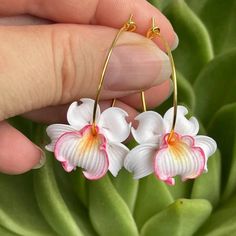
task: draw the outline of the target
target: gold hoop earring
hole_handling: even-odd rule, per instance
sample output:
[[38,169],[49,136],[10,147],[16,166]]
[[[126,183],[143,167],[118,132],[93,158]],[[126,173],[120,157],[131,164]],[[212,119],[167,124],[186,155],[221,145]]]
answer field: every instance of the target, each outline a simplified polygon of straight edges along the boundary
[[48,135],[51,139],[51,143],[45,147],[46,149],[54,153],[57,160],[61,162],[65,171],[69,172],[79,167],[83,168],[83,173],[86,178],[92,180],[96,180],[102,178],[109,170],[115,177],[123,165],[123,161],[129,150],[126,146],[120,143],[126,140],[130,133],[131,124],[127,123],[126,118],[128,115],[124,110],[114,107],[110,107],[101,113],[99,105],[100,97],[108,64],[114,48],[121,34],[126,31],[133,31],[137,28],[132,15],[117,33],[107,53],[102,70],[95,101],[88,98],[80,99],[81,103],[75,102],[70,105],[67,113],[67,117],[69,125],[58,124],[50,125],[46,130]]

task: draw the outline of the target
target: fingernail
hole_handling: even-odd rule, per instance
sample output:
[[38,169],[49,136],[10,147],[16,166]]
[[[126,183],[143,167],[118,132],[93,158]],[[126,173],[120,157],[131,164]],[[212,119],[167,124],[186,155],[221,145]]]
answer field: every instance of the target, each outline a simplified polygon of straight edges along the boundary
[[172,52],[174,50],[178,47],[179,41],[178,35],[175,33],[174,34],[174,40],[172,45],[171,48]]
[[115,91],[132,91],[149,88],[152,86],[157,85],[166,80],[169,79],[171,72],[171,68],[168,56],[155,45],[152,41],[148,40],[147,44],[120,45],[115,48],[112,55],[107,71],[105,80],[104,89]]
[[41,156],[39,162],[31,169],[38,169],[44,166],[44,165],[46,161],[46,156],[44,152],[43,153],[43,149],[42,151],[41,149],[37,147],[40,151],[41,152]]
[[164,82],[169,79],[170,79],[172,71],[171,69],[171,65],[169,57],[168,57],[164,52],[162,56],[163,58],[162,62],[160,66],[161,67],[157,78],[156,79],[153,84],[153,86],[160,84]]

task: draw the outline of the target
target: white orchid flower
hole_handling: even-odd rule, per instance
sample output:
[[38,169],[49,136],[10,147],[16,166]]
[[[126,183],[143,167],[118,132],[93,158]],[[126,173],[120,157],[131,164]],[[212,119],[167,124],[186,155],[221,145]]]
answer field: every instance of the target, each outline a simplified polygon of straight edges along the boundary
[[210,137],[197,134],[199,130],[199,124],[196,118],[192,117],[188,120],[185,116],[189,111],[183,106],[178,106],[175,131],[169,140],[169,135],[171,131],[173,116],[173,108],[169,109],[165,114],[163,118],[157,113],[152,111],[143,112],[136,117],[139,122],[138,129],[131,128],[133,136],[139,145],[129,152],[124,161],[124,165],[127,170],[134,173],[134,178],[138,179],[148,175],[154,172],[159,179],[170,185],[174,185],[175,183],[174,176],[181,175],[182,181],[195,178],[200,175],[203,171],[207,172],[207,160],[216,150],[217,146],[215,141]]
[[75,102],[71,104],[68,110],[67,117],[69,125],[61,124],[54,124],[49,126],[46,131],[51,140],[50,144],[45,147],[49,151],[54,152],[56,159],[61,162],[64,169],[69,172],[77,167],[81,167],[84,169],[83,173],[85,177],[92,180],[102,178],[108,170],[115,176],[116,176],[123,165],[123,161],[129,150],[125,145],[121,144],[129,135],[131,126],[125,119],[128,114],[123,110],[119,108],[113,107],[107,109],[101,113],[98,105],[96,116],[95,128],[92,123],[93,114],[94,100],[85,98],[80,100],[81,104]]

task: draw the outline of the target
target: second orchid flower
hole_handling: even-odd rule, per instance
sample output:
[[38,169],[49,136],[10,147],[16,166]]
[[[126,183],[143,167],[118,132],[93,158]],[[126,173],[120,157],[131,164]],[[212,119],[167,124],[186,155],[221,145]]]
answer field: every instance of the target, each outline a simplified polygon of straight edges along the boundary
[[183,181],[189,179],[195,178],[205,171],[207,171],[207,160],[216,150],[217,146],[215,141],[210,137],[202,135],[197,135],[199,130],[199,124],[196,118],[192,117],[188,120],[185,116],[189,111],[183,106],[178,106],[177,119],[174,134],[173,132],[169,138],[173,117],[173,108],[169,109],[165,114],[163,118],[157,112],[151,111],[143,112],[135,118],[140,122],[137,129],[132,128],[132,134],[139,145],[129,152],[125,159],[124,165],[127,170],[134,173],[134,178],[139,179],[148,175],[154,172],[159,179],[170,185],[174,185],[175,183],[174,176],[180,175]]

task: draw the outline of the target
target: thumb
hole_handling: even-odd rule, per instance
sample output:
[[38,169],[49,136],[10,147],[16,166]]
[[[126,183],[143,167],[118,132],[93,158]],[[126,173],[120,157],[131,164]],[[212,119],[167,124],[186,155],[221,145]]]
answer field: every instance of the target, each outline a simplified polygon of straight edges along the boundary
[[[0,51],[1,58],[0,61],[0,120],[19,114],[44,107],[68,103],[81,97],[95,97],[100,77],[101,72],[106,55],[117,30],[107,27],[97,26],[54,24],[56,25],[32,26],[0,26],[0,36],[1,40]],[[142,36],[133,33],[125,32],[119,40],[113,52],[106,75],[102,96],[103,99],[107,99],[124,96],[137,91],[148,88],[161,83],[170,78],[171,70],[168,57],[151,41]]]

